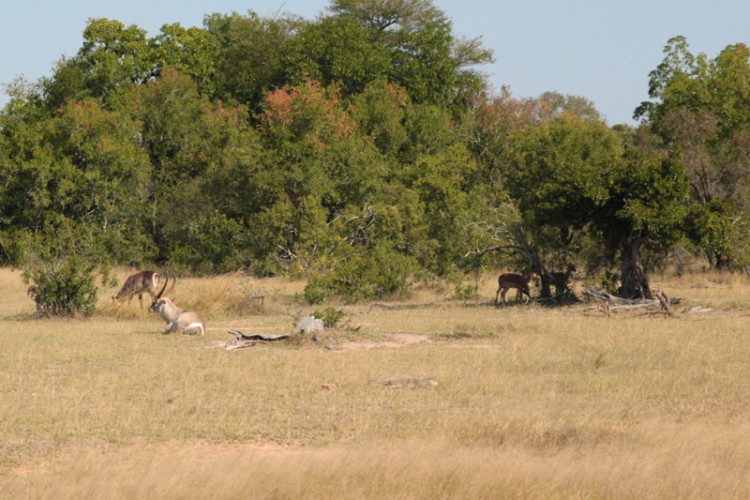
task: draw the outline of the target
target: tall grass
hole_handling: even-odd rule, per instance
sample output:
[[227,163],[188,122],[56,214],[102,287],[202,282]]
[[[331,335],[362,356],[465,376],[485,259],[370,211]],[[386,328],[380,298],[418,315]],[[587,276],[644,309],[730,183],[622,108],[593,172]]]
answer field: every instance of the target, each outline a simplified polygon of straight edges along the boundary
[[[313,310],[297,300],[304,284],[282,280],[251,280],[240,275],[178,281],[173,300],[206,315],[210,329],[204,337],[163,336],[161,319],[132,305],[112,306],[102,296],[98,314],[86,320],[31,320],[22,313],[34,311],[14,272],[0,271],[0,496],[8,498],[384,498],[487,498],[491,497],[552,498],[744,498],[750,496],[750,362],[750,332],[747,326],[750,290],[744,279],[700,274],[662,279],[668,294],[689,299],[678,311],[694,304],[712,308],[710,312],[668,318],[621,311],[608,318],[583,304],[560,309],[521,305],[494,307],[494,276],[482,280],[483,299],[468,303],[453,300],[439,286],[417,290],[408,304],[332,304],[346,313],[347,329],[327,331],[323,342],[303,341],[227,351],[215,346],[229,339],[226,328],[273,333],[291,331],[294,316]],[[432,377],[439,385],[396,389],[380,383],[388,377]],[[401,343],[395,334],[417,335],[422,342]]]

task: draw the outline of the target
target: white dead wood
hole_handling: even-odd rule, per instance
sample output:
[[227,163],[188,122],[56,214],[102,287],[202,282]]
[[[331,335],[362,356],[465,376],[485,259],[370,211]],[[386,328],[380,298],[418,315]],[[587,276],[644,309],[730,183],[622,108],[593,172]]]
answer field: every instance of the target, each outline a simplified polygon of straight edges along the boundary
[[602,292],[589,288],[583,293],[604,302],[591,309],[603,312],[609,317],[611,312],[615,312],[619,310],[623,310],[646,309],[656,307],[661,307],[659,311],[652,311],[644,313],[645,315],[660,314],[671,316],[675,315],[672,305],[681,303],[683,299],[677,298],[669,298],[661,289],[656,295],[656,299],[627,299],[615,296],[606,292]]
[[683,314],[690,314],[707,313],[712,311],[713,309],[700,306],[695,306],[687,308],[681,312],[683,312]]
[[409,376],[405,377],[389,378],[380,381],[383,386],[394,388],[413,388],[429,386],[434,387],[438,385],[438,382],[432,377],[422,377]]
[[670,300],[664,292],[663,290],[659,290],[657,294],[657,299],[658,299],[664,313],[669,316],[675,316],[671,306]]
[[297,322],[294,329],[294,333],[316,333],[324,331],[324,324],[322,320],[314,317],[315,316],[302,316]]

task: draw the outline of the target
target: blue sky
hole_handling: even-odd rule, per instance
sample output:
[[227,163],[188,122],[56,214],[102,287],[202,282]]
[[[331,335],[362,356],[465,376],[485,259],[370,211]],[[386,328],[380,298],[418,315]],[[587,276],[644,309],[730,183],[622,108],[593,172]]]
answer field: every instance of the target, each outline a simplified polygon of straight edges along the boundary
[[[507,84],[515,97],[535,97],[548,90],[589,98],[610,124],[632,123],[632,112],[647,96],[648,73],[660,63],[667,40],[676,35],[686,36],[693,53],[705,53],[713,59],[727,44],[750,43],[750,0],[532,0],[434,0],[435,4],[453,20],[454,34],[471,38],[481,36],[485,46],[494,50],[495,62],[482,68],[495,90]],[[71,2],[56,0],[4,0],[0,9],[0,83],[7,84],[21,74],[30,82],[51,74],[54,63],[64,55],[73,56],[81,46],[81,34],[89,18],[105,17],[141,27],[153,37],[163,24],[178,22],[184,26],[201,26],[204,14],[254,11],[264,18],[286,11],[312,20],[330,4],[329,0],[149,0],[75,0]],[[8,97],[3,91],[0,95],[0,107],[8,102]]]

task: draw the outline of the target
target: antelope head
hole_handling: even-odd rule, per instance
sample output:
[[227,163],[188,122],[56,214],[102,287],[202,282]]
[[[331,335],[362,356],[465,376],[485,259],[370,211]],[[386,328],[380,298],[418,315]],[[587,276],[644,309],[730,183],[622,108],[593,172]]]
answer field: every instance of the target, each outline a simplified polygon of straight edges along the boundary
[[153,300],[156,294],[156,289],[160,281],[160,274],[154,271],[142,271],[128,277],[116,296],[111,297],[113,302],[119,302],[127,298],[129,304],[135,295],[137,295],[142,308],[143,302],[142,296],[144,292],[148,293]]
[[[152,300],[152,304],[149,308],[149,312],[158,312],[163,314],[162,312],[166,303],[168,302],[171,304],[170,300],[162,297],[169,281],[168,275],[166,275],[164,283],[161,289]],[[173,286],[176,281],[173,277]]]

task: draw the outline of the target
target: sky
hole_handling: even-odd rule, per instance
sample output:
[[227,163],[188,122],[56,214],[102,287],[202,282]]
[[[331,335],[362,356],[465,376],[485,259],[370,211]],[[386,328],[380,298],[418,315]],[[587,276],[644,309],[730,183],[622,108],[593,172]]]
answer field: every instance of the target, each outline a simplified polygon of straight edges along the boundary
[[[480,68],[496,92],[506,85],[516,98],[536,97],[549,90],[590,99],[610,125],[622,123],[634,124],[633,110],[648,97],[648,74],[663,60],[663,49],[669,39],[679,35],[687,37],[692,54],[704,53],[714,59],[724,47],[741,42],[750,45],[750,0],[434,0],[434,4],[452,20],[454,36],[470,38],[482,37],[483,46],[493,51],[495,61]],[[52,74],[56,62],[64,56],[74,56],[82,44],[82,34],[88,19],[105,17],[145,29],[150,37],[157,35],[163,24],[180,23],[183,27],[201,26],[205,14],[255,11],[260,17],[273,17],[283,12],[313,20],[331,4],[329,0],[88,0],[3,0],[0,10],[0,84],[9,84],[19,75],[31,82]],[[0,94],[0,107],[8,103],[9,97],[3,90]]]

